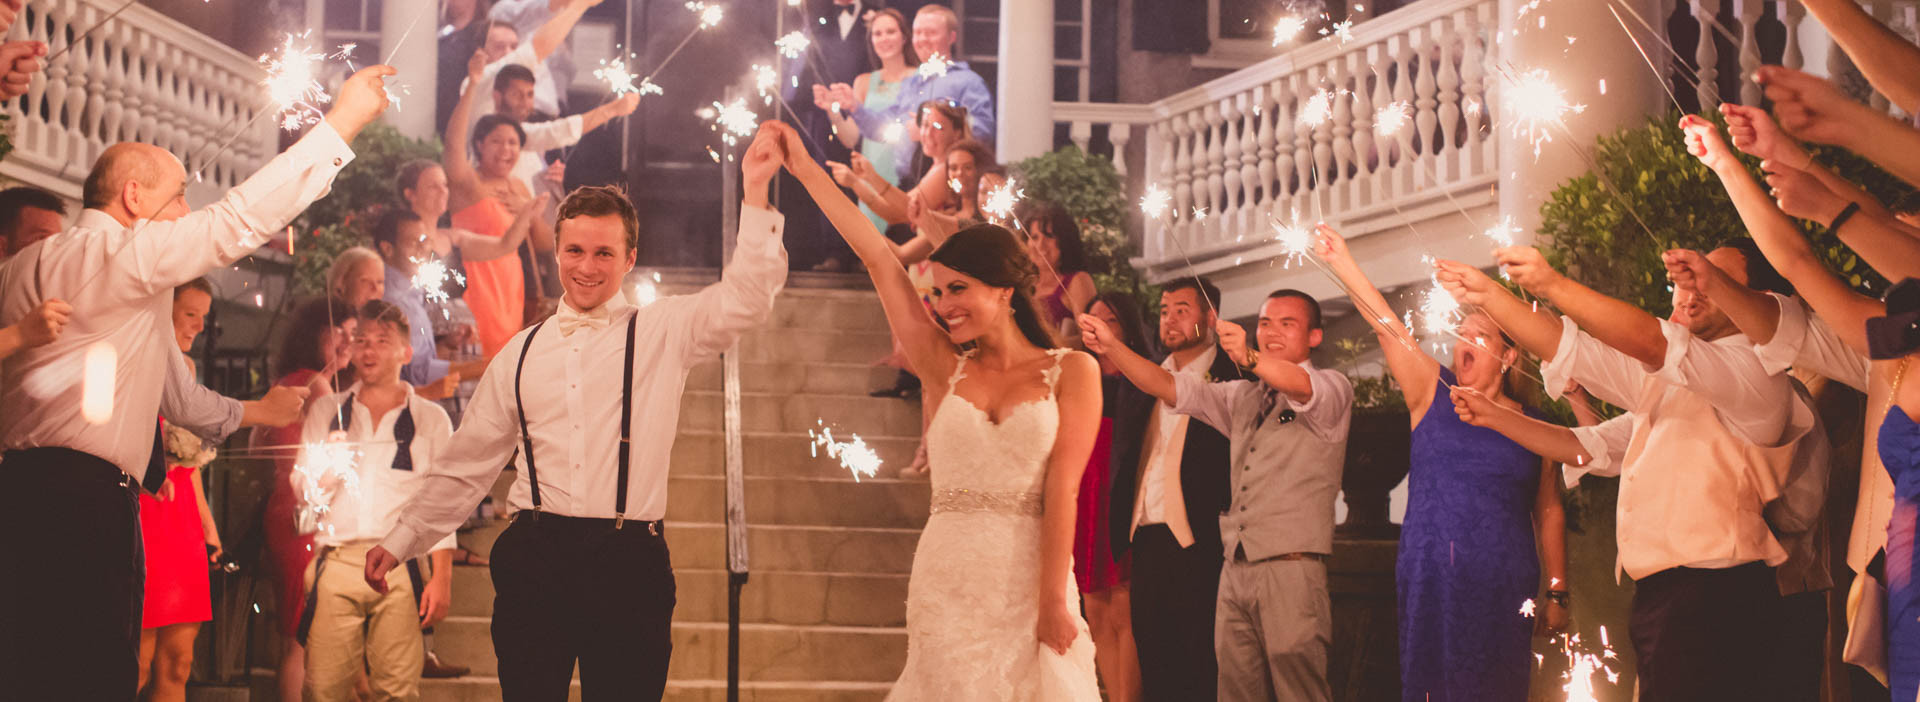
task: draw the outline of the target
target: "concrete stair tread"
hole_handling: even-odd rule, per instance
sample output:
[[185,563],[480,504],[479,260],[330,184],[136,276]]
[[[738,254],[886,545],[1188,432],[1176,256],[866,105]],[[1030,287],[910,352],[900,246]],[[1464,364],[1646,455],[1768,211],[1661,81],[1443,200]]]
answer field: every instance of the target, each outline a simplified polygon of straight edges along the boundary
[[[892,681],[904,664],[906,652],[906,628],[761,623],[741,623],[741,667],[743,679],[762,681],[852,680],[875,682]],[[671,679],[712,679],[725,677],[727,622],[674,622],[672,626],[674,653],[671,663]],[[444,660],[470,666],[475,675],[497,675],[498,665],[490,641],[490,616],[449,616],[436,626],[435,649]]]

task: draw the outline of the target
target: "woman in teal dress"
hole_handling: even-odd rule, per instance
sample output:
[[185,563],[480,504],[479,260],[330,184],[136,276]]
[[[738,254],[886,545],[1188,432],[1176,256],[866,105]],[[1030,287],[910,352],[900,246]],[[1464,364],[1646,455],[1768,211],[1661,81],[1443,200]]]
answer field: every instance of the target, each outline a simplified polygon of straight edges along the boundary
[[[816,90],[816,103],[831,116],[836,135],[843,144],[873,165],[874,170],[891,185],[899,187],[901,176],[897,164],[910,161],[901,154],[911,156],[913,145],[907,141],[904,127],[899,135],[884,134],[864,135],[849,116],[855,108],[863,105],[870,110],[883,110],[897,102],[903,80],[917,70],[919,62],[907,37],[908,25],[899,10],[888,8],[869,13],[868,19],[870,59],[882,68],[859,76],[852,86],[839,85]],[[862,203],[861,210],[881,232],[887,230],[889,222]]]

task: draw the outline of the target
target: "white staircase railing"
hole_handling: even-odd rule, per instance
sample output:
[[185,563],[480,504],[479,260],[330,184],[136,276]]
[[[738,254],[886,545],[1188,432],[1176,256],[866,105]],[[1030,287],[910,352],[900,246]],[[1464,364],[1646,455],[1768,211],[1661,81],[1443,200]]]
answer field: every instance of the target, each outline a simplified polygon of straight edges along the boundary
[[[1654,21],[1662,23],[1682,14],[1700,30],[1687,38],[1675,37],[1676,51],[1688,53],[1694,65],[1699,66],[1695,94],[1701,105],[1710,105],[1717,99],[1748,105],[1761,104],[1762,88],[1753,79],[1754,70],[1765,62],[1836,76],[1848,61],[1837,46],[1827,50],[1825,65],[1808,67],[1803,38],[1810,34],[1825,34],[1799,0],[1680,0],[1675,10]],[[1920,38],[1920,0],[1858,0],[1869,13],[1910,40]],[[1737,70],[1737,90],[1725,95],[1716,95],[1716,87],[1730,70]],[[1875,109],[1888,110],[1889,101],[1876,91],[1869,98]],[[1775,27],[1784,28],[1784,42],[1776,49],[1771,38]],[[1720,43],[1731,44],[1731,56],[1721,49]]]
[[47,42],[52,53],[73,46],[33,78],[27,94],[6,104],[15,151],[0,164],[1,175],[77,198],[90,164],[105,147],[121,141],[138,141],[163,147],[185,161],[188,172],[201,174],[188,183],[189,202],[198,205],[209,201],[257,169],[279,149],[274,119],[252,120],[264,101],[260,85],[264,73],[254,60],[146,6],[135,4],[73,45],[73,41],[124,4],[118,0],[37,0],[29,4],[6,38]]

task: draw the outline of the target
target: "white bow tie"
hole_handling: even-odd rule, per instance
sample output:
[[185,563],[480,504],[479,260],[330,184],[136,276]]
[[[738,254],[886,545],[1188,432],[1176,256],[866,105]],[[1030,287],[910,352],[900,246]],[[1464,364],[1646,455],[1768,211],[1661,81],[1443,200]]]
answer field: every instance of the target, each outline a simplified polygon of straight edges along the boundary
[[600,306],[589,312],[582,313],[573,309],[569,306],[562,304],[554,316],[554,320],[563,337],[569,336],[577,330],[584,328],[588,328],[596,330],[606,328],[610,322],[610,316],[605,305]]

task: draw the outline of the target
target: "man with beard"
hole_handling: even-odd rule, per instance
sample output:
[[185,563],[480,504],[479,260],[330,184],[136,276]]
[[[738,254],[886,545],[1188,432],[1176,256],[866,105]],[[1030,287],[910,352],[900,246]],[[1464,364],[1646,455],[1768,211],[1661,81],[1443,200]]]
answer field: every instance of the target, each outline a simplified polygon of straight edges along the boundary
[[[1133,386],[1122,384],[1116,401],[1118,408],[1112,448],[1113,483],[1109,526],[1115,559],[1132,549],[1132,617],[1141,671],[1143,697],[1148,700],[1214,699],[1217,680],[1214,640],[1215,605],[1224,558],[1218,515],[1229,506],[1229,442],[1219,431],[1175,412],[1173,406]],[[1233,359],[1218,351],[1213,331],[1218,320],[1211,302],[1219,299],[1219,289],[1203,278],[1181,278],[1165,284],[1161,299],[1160,340],[1169,355],[1158,365],[1169,373],[1213,383],[1242,377]]]

